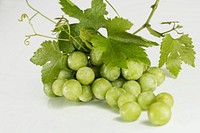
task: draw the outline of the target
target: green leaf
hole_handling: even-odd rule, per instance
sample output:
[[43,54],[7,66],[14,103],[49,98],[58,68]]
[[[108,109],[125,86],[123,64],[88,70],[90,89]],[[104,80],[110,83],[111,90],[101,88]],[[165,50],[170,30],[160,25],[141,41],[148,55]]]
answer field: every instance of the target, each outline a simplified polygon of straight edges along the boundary
[[63,69],[67,69],[66,61],[67,57],[68,56],[63,55],[59,49],[58,44],[57,42],[53,41],[46,41],[41,44],[41,48],[40,48],[35,52],[33,56],[30,60],[33,63],[37,65],[43,66],[42,71],[42,82],[45,83],[53,82],[58,75],[59,71]]
[[175,53],[171,53],[168,58],[166,62],[166,67],[169,71],[172,75],[173,73],[173,76],[177,77],[181,69],[181,66],[182,62],[178,54],[179,53],[173,52]]
[[61,8],[63,11],[64,12],[69,15],[69,16],[74,18],[81,19],[83,15],[83,11],[80,9],[74,4],[69,0],[60,0],[60,4],[62,5],[62,8]]
[[191,38],[188,37],[188,35],[183,35],[179,38],[175,39],[170,36],[172,35],[167,34],[163,39],[161,44],[160,53],[159,67],[162,67],[166,62],[166,67],[171,73],[173,75],[176,77],[177,77],[181,69],[181,66],[182,62],[189,65],[193,67],[195,66],[195,52],[193,48],[195,46],[193,46]]
[[182,35],[179,39],[178,37],[179,42],[181,42],[183,44],[187,45],[187,47],[193,47],[192,43],[193,43],[191,38],[190,38],[188,34],[186,34]]
[[41,73],[42,71],[42,81],[44,84],[47,83],[53,83],[57,77],[60,71],[66,69],[67,69],[67,56],[61,56],[61,57],[52,61],[49,63],[47,62],[43,67]]
[[118,32],[120,33],[112,34],[108,37],[112,39],[123,43],[132,44],[145,47],[158,46],[159,44],[155,42],[145,39],[143,37],[135,35],[125,32]]
[[109,35],[110,35],[122,32],[129,30],[130,30],[130,29],[133,25],[128,19],[118,18],[120,17],[116,17],[113,19],[108,19],[108,21],[106,27],[108,34]]
[[104,27],[106,23],[106,19],[105,19],[104,15],[107,15],[108,13],[106,10],[106,4],[102,1],[104,0],[92,0],[91,7],[83,11],[78,8],[78,7],[73,4],[70,3],[73,3],[69,0],[60,0],[60,4],[62,5],[62,10],[71,17],[78,18],[80,22],[79,24],[81,28],[92,28],[96,30],[97,30],[102,27]]
[[[74,46],[71,41],[68,41],[58,40],[59,49],[65,53],[69,53],[74,51],[75,50]],[[69,35],[64,31],[61,31],[59,34],[58,38],[61,39],[69,39]]]
[[48,41],[46,41],[41,44],[41,48],[40,48],[35,52],[34,53],[33,57],[29,60],[33,63],[37,65],[43,66],[46,62],[53,60],[54,60],[55,57],[57,57],[57,58],[61,56],[61,55],[57,42],[53,41],[54,42]]
[[106,4],[102,1],[104,0],[92,0],[92,3],[91,8],[85,10],[84,12],[83,19],[80,19],[80,25],[83,27],[90,28],[94,28],[92,29],[98,30],[100,28],[105,26],[106,20],[104,17],[104,15],[107,15],[108,13],[106,10]]
[[142,62],[149,65],[150,63],[149,58],[148,60],[147,55],[144,50],[140,47],[136,45],[119,42],[115,40],[96,35],[96,36],[93,37],[91,41],[93,45],[94,49],[97,49],[103,52],[103,62],[107,65],[115,66],[121,68],[125,68],[127,67],[126,62],[127,59],[130,59],[136,61]]
[[80,30],[80,38],[84,41],[91,41],[93,35],[97,33],[94,31],[95,30],[82,28]]
[[129,21],[126,19],[116,17],[113,19],[109,19],[106,25],[106,29],[108,33],[108,37],[106,38],[102,36],[98,35],[94,35],[92,38],[91,42],[93,46],[93,48],[103,52],[103,62],[107,65],[115,66],[121,68],[125,68],[127,67],[126,62],[127,58],[135,61],[142,62],[145,64],[150,65],[150,62],[145,51],[141,46],[145,46],[147,47],[151,46],[158,45],[157,43],[150,41],[147,40],[139,36],[134,35],[127,32],[125,32],[131,28],[133,24]]
[[113,18],[115,19],[109,19],[107,23],[106,28],[108,33],[108,37],[113,40],[123,43],[133,44],[135,45],[148,47],[153,46],[155,46],[160,45],[155,42],[150,41],[139,36],[131,34],[127,32],[126,31],[130,29],[132,26],[133,25],[129,20],[117,17]]
[[195,67],[195,59],[194,54],[195,56],[195,51],[191,48],[190,47],[186,47],[182,46],[180,51],[179,51],[181,58],[184,63],[193,66],[191,67]]

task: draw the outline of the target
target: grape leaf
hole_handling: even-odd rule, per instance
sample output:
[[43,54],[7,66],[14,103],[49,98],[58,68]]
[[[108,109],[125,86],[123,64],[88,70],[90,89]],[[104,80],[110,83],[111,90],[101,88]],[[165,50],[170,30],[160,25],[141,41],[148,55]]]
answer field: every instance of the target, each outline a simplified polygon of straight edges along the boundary
[[129,29],[131,28],[133,24],[128,20],[123,18],[116,17],[113,19],[109,19],[106,26],[107,31],[108,35],[109,38],[113,40],[115,40],[119,42],[125,43],[132,44],[140,46],[150,47],[151,46],[158,46],[159,44],[155,42],[150,41],[141,37],[141,36],[134,35],[127,32],[127,30],[131,30]]
[[166,67],[173,76],[177,77],[181,69],[181,66],[182,62],[189,65],[193,67],[195,66],[194,61],[195,63],[195,52],[193,48],[195,46],[193,46],[191,38],[187,35],[183,35],[180,37],[176,39],[172,38],[170,34],[166,34],[162,41],[160,49],[160,54],[159,67],[162,67],[166,62]]
[[37,65],[43,66],[42,71],[42,82],[45,83],[53,82],[58,75],[59,71],[63,69],[67,69],[66,60],[67,60],[67,56],[63,55],[60,51],[58,45],[58,43],[54,41],[46,41],[41,44],[41,48],[40,48],[35,52],[34,53],[33,57],[29,60],[33,63]]
[[53,83],[57,77],[60,71],[64,69],[67,69],[67,56],[61,56],[60,58],[56,58],[52,61],[48,63],[48,62],[44,65],[41,72],[42,72],[41,78],[42,76],[42,81],[44,84],[47,83]]
[[115,66],[121,68],[127,68],[126,61],[128,59],[130,59],[136,61],[142,62],[149,65],[150,63],[149,58],[148,60],[147,55],[144,50],[144,49],[136,45],[119,42],[115,40],[108,38],[102,37],[104,36],[95,35],[92,39],[91,41],[93,45],[94,49],[97,49],[103,52],[103,62],[107,65]]
[[71,17],[73,17],[79,19],[80,23],[79,24],[81,28],[92,28],[96,30],[100,29],[98,28],[104,27],[106,23],[106,19],[105,19],[104,15],[107,15],[108,13],[106,10],[106,4],[102,1],[104,0],[92,0],[91,7],[83,11],[76,6],[69,0],[60,0],[60,4],[62,5],[62,10]]
[[91,8],[85,10],[84,13],[84,19],[81,19],[80,21],[80,25],[83,27],[93,28],[93,29],[97,30],[102,27],[104,27],[106,23],[106,18],[105,20],[104,15],[106,15],[109,13],[106,10],[106,4],[102,1],[104,0],[92,0],[92,3]]
[[60,5],[61,3],[62,7],[61,9],[67,14],[71,17],[79,19],[81,19],[83,15],[83,11],[69,0],[60,0]]
[[112,34],[108,37],[110,38],[117,41],[129,44],[132,44],[145,47],[158,46],[159,44],[155,42],[148,40],[140,36],[134,35],[127,32],[118,32],[120,33]]
[[127,32],[126,31],[130,29],[133,24],[129,21],[126,19],[116,17],[113,19],[109,19],[106,26],[108,36],[107,38],[100,35],[94,35],[91,40],[94,49],[98,49],[98,50],[103,52],[103,62],[108,65],[120,67],[118,68],[125,68],[127,67],[126,62],[127,59],[130,59],[136,61],[142,62],[150,66],[150,62],[145,51],[142,47],[143,46],[150,47],[148,46],[158,45],[157,43],[149,41],[141,37],[131,34]]
[[[65,53],[69,53],[74,51],[75,49],[75,48],[71,41],[58,40],[59,49]],[[69,38],[68,34],[64,31],[61,31],[59,34],[58,38],[61,39],[69,39]]]
[[33,63],[37,65],[43,66],[46,62],[53,60],[54,60],[55,57],[60,57],[61,55],[59,48],[57,44],[57,42],[53,41],[54,42],[48,41],[46,41],[41,44],[41,48],[40,48],[35,52],[34,53],[33,57],[29,60]]
[[130,30],[130,28],[134,25],[127,19],[116,17],[112,19],[108,19],[108,21],[106,27],[108,34],[109,35],[115,34],[120,32],[124,32],[125,31]]

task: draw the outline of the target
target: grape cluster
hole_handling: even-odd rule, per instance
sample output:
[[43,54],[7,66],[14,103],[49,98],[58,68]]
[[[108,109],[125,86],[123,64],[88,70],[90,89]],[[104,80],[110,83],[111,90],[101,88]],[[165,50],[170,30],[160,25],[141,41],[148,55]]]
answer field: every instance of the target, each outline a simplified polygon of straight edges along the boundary
[[89,55],[86,54],[80,51],[76,51],[72,53],[68,56],[67,63],[69,69],[65,70],[61,70],[58,76],[54,82],[44,85],[44,91],[46,95],[51,97],[58,96],[64,96],[67,100],[80,102],[88,102],[94,99],[105,100],[112,108],[119,109],[120,114],[122,119],[129,122],[137,120],[141,114],[142,110],[147,112],[149,120],[152,124],[157,126],[166,124],[170,120],[171,114],[171,109],[174,102],[172,96],[168,93],[164,92],[157,95],[153,94],[156,87],[162,84],[165,79],[165,74],[160,68],[156,67],[149,67],[141,62],[137,62],[132,60],[127,60],[127,68],[120,68],[107,65],[103,64],[103,55],[101,52],[92,50]]

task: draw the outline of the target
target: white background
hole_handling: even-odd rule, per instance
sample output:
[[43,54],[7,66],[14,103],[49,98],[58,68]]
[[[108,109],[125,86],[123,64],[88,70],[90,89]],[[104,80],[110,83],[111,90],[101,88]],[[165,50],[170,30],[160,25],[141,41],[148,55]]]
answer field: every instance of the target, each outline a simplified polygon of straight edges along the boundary
[[[25,0],[0,0],[0,132],[4,133],[88,133],[92,132],[99,133],[109,132],[120,133],[129,133],[133,132],[142,133],[177,133],[200,132],[200,86],[199,88],[200,75],[199,63],[200,52],[200,4],[199,0],[161,0],[159,7],[152,20],[153,27],[162,30],[166,29],[158,24],[163,21],[179,20],[184,27],[183,31],[190,34],[195,45],[196,55],[196,67],[193,68],[183,64],[183,69],[176,80],[168,76],[165,82],[154,92],[157,93],[165,91],[171,93],[175,99],[175,104],[172,110],[173,114],[171,120],[167,125],[159,127],[154,127],[149,124],[146,112],[143,112],[138,121],[129,123],[121,121],[118,111],[110,108],[105,102],[96,101],[88,103],[71,103],[62,98],[49,98],[44,95],[43,88],[40,78],[40,68],[32,64],[29,60],[33,53],[37,49],[44,38],[31,38],[29,47],[23,44],[25,34],[32,34],[31,29],[27,21],[20,23],[18,19],[22,13],[27,13],[31,16],[35,13],[27,7]],[[134,24],[133,31],[143,24],[151,10],[150,7],[154,2],[154,0],[110,0],[122,16],[131,20]],[[60,6],[56,0],[30,0],[31,4],[52,19],[59,17],[64,14],[60,11]],[[51,35],[50,31],[55,27],[52,23],[38,16],[34,20],[35,27],[38,32],[44,34]],[[157,65],[159,53],[158,48],[151,48],[148,52],[153,65]],[[74,2],[79,4],[81,8],[86,8],[89,4],[90,0],[74,0]],[[138,34],[150,39],[160,40],[150,36],[145,30]],[[113,16],[114,12],[109,8],[111,12],[108,16]]]

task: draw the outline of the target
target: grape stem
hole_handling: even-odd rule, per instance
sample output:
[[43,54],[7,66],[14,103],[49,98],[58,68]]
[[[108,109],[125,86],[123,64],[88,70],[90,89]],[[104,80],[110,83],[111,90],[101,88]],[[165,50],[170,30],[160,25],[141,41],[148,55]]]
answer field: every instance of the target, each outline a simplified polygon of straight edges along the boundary
[[120,15],[119,14],[112,4],[107,0],[105,0],[110,7],[112,8],[119,18],[120,18]]
[[[29,44],[29,39],[34,36],[39,36],[52,39],[57,39],[57,38],[45,35],[44,35],[37,33],[31,21],[38,13],[36,13],[31,17],[30,18],[27,14],[23,13],[25,14],[22,14],[20,19],[18,20],[21,22],[25,19],[27,19],[29,24],[31,27],[33,31],[33,34],[24,36],[26,37],[24,41],[25,46],[26,45],[29,45],[30,43]],[[67,39],[63,39],[63,41],[70,41]]]
[[38,14],[42,15],[41,16],[55,24],[56,24],[56,22],[52,20],[43,14],[39,11],[34,8],[30,5],[28,0],[26,0],[27,5],[34,11]]
[[24,36],[27,38],[25,38],[24,43],[25,45],[29,45],[30,44],[29,39],[32,37],[36,37],[37,36],[47,38],[60,40],[65,41],[69,41],[69,39],[62,39],[58,38],[45,35],[36,33],[28,35]]
[[173,24],[172,28],[168,30],[161,33],[159,34],[163,34],[163,35],[172,31],[174,31],[178,34],[185,34],[182,32],[180,32],[176,29],[179,29],[183,27],[184,26],[179,25],[175,25],[180,22],[177,21],[173,21],[169,22],[163,22],[160,24],[170,24],[168,25]]
[[148,28],[146,27],[150,26],[150,21],[154,14],[157,8],[160,1],[161,0],[156,0],[156,2],[151,6],[152,10],[148,18],[144,24],[137,30],[132,34],[136,34],[145,28]]
[[[24,36],[26,37],[24,41],[25,46],[26,45],[29,45],[30,44],[29,39],[34,36],[39,36],[52,39],[58,39],[50,36],[44,35],[37,33],[31,21],[32,21],[32,20],[35,16],[39,14],[40,15],[46,19],[50,21],[55,24],[57,23],[55,22],[40,12],[31,6],[28,0],[26,0],[26,2],[29,7],[30,8],[34,11],[36,12],[33,16],[29,18],[30,17],[26,14],[25,13],[20,16],[22,17],[18,20],[22,22],[23,20],[23,19],[27,18],[30,26],[31,26],[32,29],[34,34]],[[65,41],[68,41],[66,38]]]

